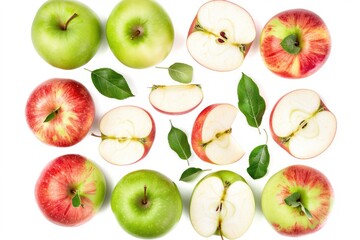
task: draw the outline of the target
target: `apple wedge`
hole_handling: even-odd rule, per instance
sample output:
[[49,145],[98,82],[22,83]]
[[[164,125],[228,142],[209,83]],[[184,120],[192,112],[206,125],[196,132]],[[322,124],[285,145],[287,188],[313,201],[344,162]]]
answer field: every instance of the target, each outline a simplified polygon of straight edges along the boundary
[[134,163],[144,158],[148,153],[154,141],[156,129],[154,121],[151,115],[147,111],[142,108],[135,106],[126,105],[115,108],[106,113],[102,118],[100,122],[101,141],[99,148],[100,155],[107,161],[116,165],[126,165]]
[[254,22],[250,14],[240,6],[229,1],[221,0],[214,0],[206,3],[201,6],[189,30],[187,41],[187,48],[191,56],[200,64],[207,68],[217,71],[230,71],[238,68],[243,62],[256,36],[256,31]]
[[242,148],[231,135],[232,130],[231,126],[236,117],[238,109],[231,104],[223,103],[213,104],[205,108],[198,116],[195,121],[193,126],[191,140],[192,148],[199,158],[207,162],[208,162],[220,165],[230,164],[239,160],[245,153]]
[[209,237],[215,234],[220,235],[223,240],[225,237],[229,239],[236,239],[243,235],[249,228],[253,220],[255,213],[255,202],[253,192],[242,176],[231,171],[225,170],[221,170],[210,174],[209,174],[199,181],[193,191],[190,202],[190,219],[193,227],[202,237]]
[[152,89],[149,95],[149,100],[152,106],[157,110],[163,113],[176,115],[179,114],[184,114],[189,112],[196,108],[202,101],[203,97],[203,92],[200,85],[196,84],[188,84],[186,85],[173,85],[169,86],[161,85],[153,85]]
[[300,159],[307,159],[315,157],[327,149],[334,139],[337,127],[337,122],[333,113],[329,111],[329,110],[322,101],[318,93],[312,90],[304,89],[297,89],[283,96],[275,105],[270,116],[270,128],[272,136],[276,142],[293,156]]

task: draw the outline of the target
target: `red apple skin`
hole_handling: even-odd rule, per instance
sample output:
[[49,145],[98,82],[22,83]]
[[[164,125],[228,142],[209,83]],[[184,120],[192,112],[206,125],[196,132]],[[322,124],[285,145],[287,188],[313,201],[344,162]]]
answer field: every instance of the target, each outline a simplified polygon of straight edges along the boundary
[[217,103],[219,104],[214,104],[210,105],[201,111],[199,115],[197,117],[193,125],[192,133],[191,138],[191,144],[194,151],[198,156],[201,159],[206,162],[212,163],[212,162],[207,156],[205,152],[205,147],[203,146],[202,137],[202,129],[205,121],[208,115],[211,111],[213,109],[220,105],[224,105],[221,103]]
[[[263,28],[260,38],[260,52],[264,62],[268,69],[281,77],[297,79],[306,77],[316,72],[326,61],[330,53],[331,47],[331,37],[325,22],[315,13],[305,9],[291,9],[279,13],[270,19]],[[300,33],[301,36],[299,40],[300,52],[296,54],[291,54],[284,50],[280,44],[283,39],[295,31]]]
[[152,116],[147,110],[143,109],[148,115],[150,117],[152,124],[152,129],[148,136],[145,138],[144,147],[144,152],[142,156],[137,162],[141,160],[146,157],[150,150],[152,146],[155,139],[156,131],[156,126],[154,120]]
[[[270,114],[269,121],[270,124],[269,125],[271,135],[274,141],[282,148],[292,156],[298,158],[291,153],[289,149],[288,143],[284,143],[282,140],[282,138],[276,135],[274,130],[273,127],[272,121],[274,112],[278,104],[286,95],[292,93],[290,92],[286,94],[279,99],[274,106]],[[324,111],[330,111],[326,106],[322,100],[320,98],[320,104],[319,108],[323,108]],[[320,155],[323,152],[320,152],[317,156]],[[312,158],[315,157],[314,155]],[[295,89],[294,91],[296,91]]]
[[[93,100],[89,92],[83,84],[71,79],[54,78],[45,81],[35,88],[28,99],[26,106],[26,119],[30,128],[38,139],[50,145],[61,147],[66,147],[74,145],[82,140],[90,130],[94,119],[95,112],[95,108]],[[44,122],[47,116],[57,109],[59,109],[55,117],[48,122]]]
[[[290,226],[283,227],[276,222],[269,222],[279,234],[287,236],[295,237],[313,233],[321,229],[324,225],[331,211],[334,198],[334,191],[329,181],[323,173],[316,169],[305,165],[293,165],[282,169],[284,170],[279,171],[279,177],[281,174],[281,178],[276,185],[276,190],[271,193],[274,201],[276,201],[279,208],[285,204],[284,199],[296,191],[302,190],[303,192],[304,198],[309,198],[308,203],[317,202],[318,207],[309,209],[313,217],[311,220],[306,219],[308,222],[306,226],[301,223],[306,216],[300,214],[298,209],[288,206],[291,210],[291,218],[287,222]],[[278,212],[276,206],[273,206],[272,213],[275,219],[276,213],[279,218],[285,217]],[[311,191],[321,191],[315,195],[311,195]]]
[[[35,196],[37,204],[44,215],[48,220],[58,225],[65,226],[75,226],[83,224],[89,220],[97,213],[101,206],[105,197],[106,187],[106,182],[103,174],[97,166],[89,160],[80,155],[74,154],[69,154],[58,157],[49,163],[43,170],[37,181],[35,188]],[[72,206],[72,199],[74,195],[74,191],[78,191],[81,201],[82,206],[76,207]]]

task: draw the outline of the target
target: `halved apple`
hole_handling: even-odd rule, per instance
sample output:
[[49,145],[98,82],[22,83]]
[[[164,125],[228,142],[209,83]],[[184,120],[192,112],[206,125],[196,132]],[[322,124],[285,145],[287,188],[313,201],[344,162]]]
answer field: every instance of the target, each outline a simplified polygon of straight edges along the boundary
[[318,93],[312,90],[306,89],[297,89],[285,95],[277,102],[272,111],[270,117],[270,128],[272,136],[276,142],[293,156],[300,159],[306,159],[315,157],[327,149],[334,139],[337,127],[337,122],[333,113],[329,111],[329,110],[322,101]]
[[100,122],[101,141],[99,148],[100,155],[108,162],[118,165],[126,165],[134,163],[144,158],[148,153],[154,141],[156,129],[154,121],[150,113],[142,108],[135,106],[126,105],[115,108],[107,112],[102,118]]
[[238,5],[229,1],[221,0],[214,0],[206,3],[201,6],[189,30],[187,41],[187,48],[192,57],[200,64],[207,68],[217,71],[230,71],[238,68],[243,63],[244,59],[250,48],[250,47],[256,36],[256,31],[254,22],[250,14],[244,9]]
[[149,100],[152,106],[157,110],[163,113],[170,114],[184,114],[194,109],[202,102],[203,96],[203,92],[199,84],[188,84],[186,85],[153,85],[152,89],[149,95]]
[[232,129],[231,127],[235,119],[238,112],[237,108],[230,104],[224,103],[217,104],[213,104],[207,107],[199,114],[194,123],[192,131],[191,143],[194,151],[198,156],[201,159],[208,162],[220,165],[233,163],[241,159],[245,152],[236,140],[231,136]]
[[229,239],[236,239],[243,235],[249,228],[253,220],[255,213],[255,202],[253,192],[243,177],[234,172],[226,170],[221,170],[210,174],[209,174],[199,181],[193,191],[190,202],[190,219],[193,227],[202,237],[209,237],[214,234],[220,235],[223,240],[225,237]]

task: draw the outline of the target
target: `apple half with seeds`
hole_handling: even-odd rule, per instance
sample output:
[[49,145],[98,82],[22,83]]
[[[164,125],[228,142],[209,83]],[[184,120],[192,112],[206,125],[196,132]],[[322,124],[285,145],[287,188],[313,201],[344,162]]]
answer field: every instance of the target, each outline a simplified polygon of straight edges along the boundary
[[231,71],[236,69],[241,66],[250,48],[250,47],[256,36],[256,31],[254,22],[250,14],[243,8],[236,4],[229,1],[221,0],[213,0],[202,5],[199,9],[188,32],[187,44],[187,48],[190,54],[198,63],[207,68],[217,71]]
[[238,113],[238,109],[233,105],[226,103],[219,103],[210,105],[200,112],[193,125],[191,140],[192,147],[194,151],[198,156],[198,157],[204,161],[220,165],[230,164],[239,160],[245,153],[241,146],[231,135],[232,131],[231,127]]
[[253,192],[243,177],[236,173],[228,170],[221,170],[210,174],[209,174],[199,181],[193,190],[190,202],[190,219],[193,226],[197,233],[204,237],[209,237],[215,234],[220,235],[223,240],[225,237],[229,239],[236,239],[243,235],[249,228],[253,220],[255,213],[255,202]]
[[116,165],[126,165],[134,163],[144,158],[149,152],[154,140],[156,130],[155,123],[149,112],[140,107],[128,105],[120,106],[109,111],[102,117],[99,128],[101,133],[101,138],[102,140],[99,146],[100,155],[107,161]]
[[293,156],[300,159],[307,159],[315,157],[327,149],[332,142],[335,136],[337,127],[337,123],[335,115],[325,106],[318,93],[312,90],[306,89],[297,89],[285,95],[277,102],[272,111],[270,117],[270,128],[273,139],[284,149],[290,153]]
[[186,85],[153,85],[153,86],[149,95],[149,100],[152,106],[157,110],[163,113],[176,115],[179,114],[184,114],[189,112],[196,108],[203,100],[203,92],[201,86],[198,84],[188,84]]

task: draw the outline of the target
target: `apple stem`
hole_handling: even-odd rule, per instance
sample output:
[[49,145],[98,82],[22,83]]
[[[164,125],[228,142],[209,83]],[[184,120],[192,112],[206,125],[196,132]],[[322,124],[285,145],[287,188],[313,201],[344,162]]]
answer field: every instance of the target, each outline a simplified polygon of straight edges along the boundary
[[221,238],[221,240],[224,240],[224,236],[223,236],[221,224],[222,224],[221,220],[219,220],[219,224],[218,228],[219,234]]
[[144,198],[142,200],[142,204],[145,205],[148,203],[147,198],[147,187],[148,186],[144,185]]
[[67,21],[63,26],[62,24],[62,30],[65,30],[63,31],[67,30],[67,28],[69,24],[74,18],[78,16],[77,12],[76,14],[75,12]]
[[143,29],[141,26],[135,26],[132,30],[131,40],[135,40],[134,39],[139,37],[143,34],[144,30]]

